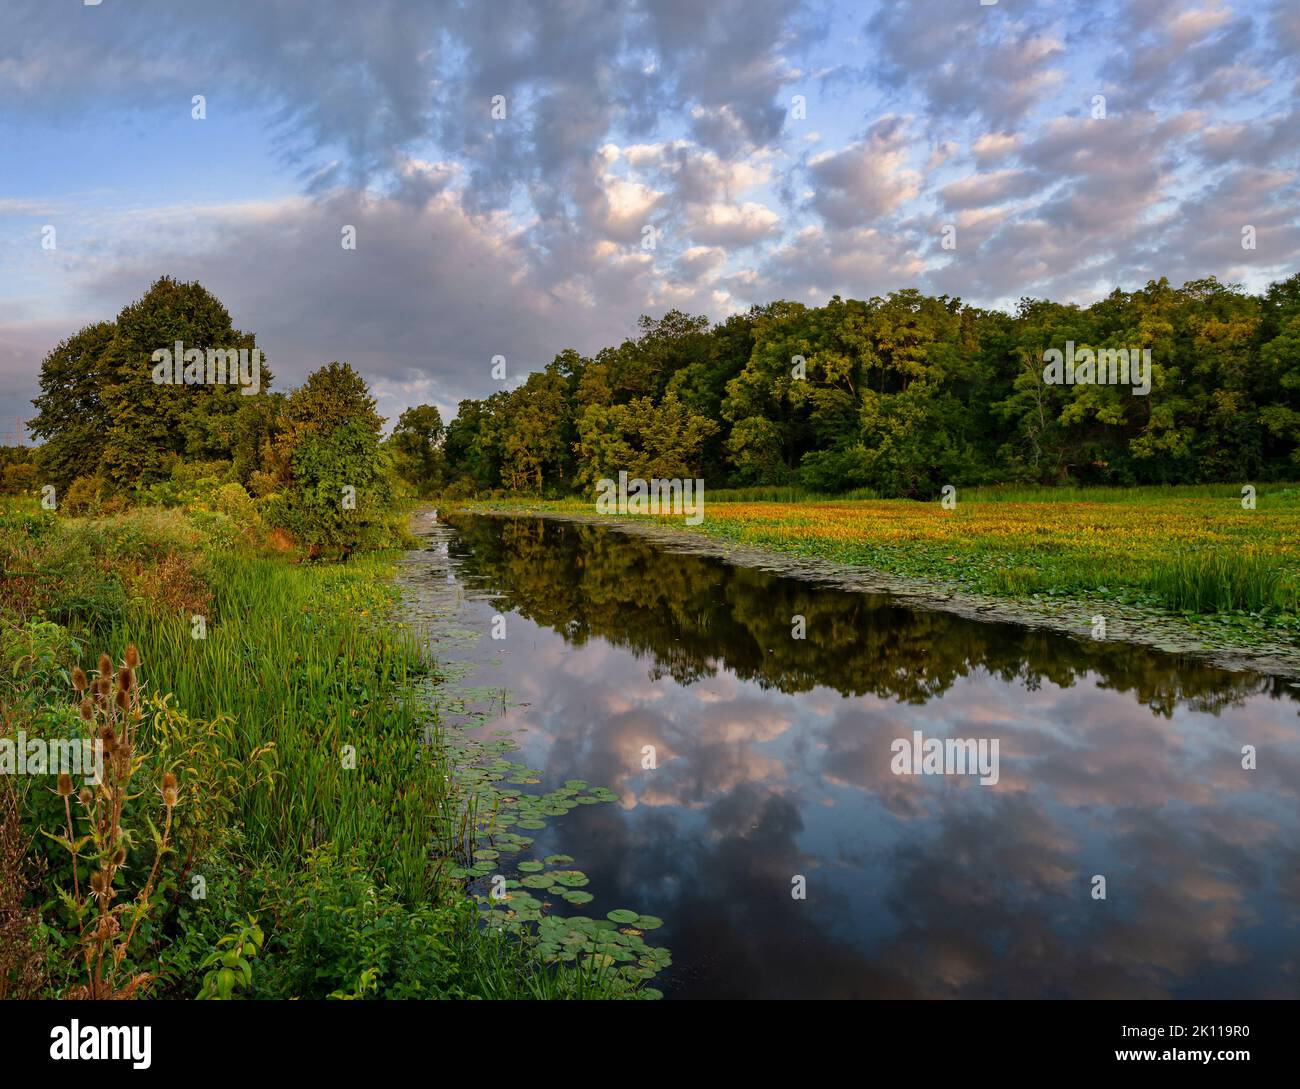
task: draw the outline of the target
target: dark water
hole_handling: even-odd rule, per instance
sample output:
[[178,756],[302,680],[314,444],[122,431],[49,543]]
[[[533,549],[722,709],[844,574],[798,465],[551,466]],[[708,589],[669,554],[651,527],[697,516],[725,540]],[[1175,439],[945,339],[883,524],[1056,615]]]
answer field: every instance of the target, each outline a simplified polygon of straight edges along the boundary
[[[1231,673],[1139,648],[1071,638],[893,606],[887,597],[848,593],[664,550],[610,530],[553,522],[457,516],[424,554],[433,576],[460,589],[460,626],[476,632],[455,654],[479,664],[471,682],[508,687],[522,703],[492,727],[518,729],[523,760],[545,771],[544,789],[574,777],[615,788],[623,804],[580,807],[539,834],[538,851],[567,851],[591,878],[591,915],[626,906],[667,920],[654,939],[672,949],[675,965],[661,986],[672,997],[1297,997],[1300,987],[1300,690],[1282,680]],[[891,743],[917,730],[926,737],[998,739],[1000,780],[984,787],[967,775],[894,775]],[[1242,769],[1242,745],[1256,746],[1258,770]],[[495,613],[506,616],[506,639],[489,637]],[[791,638],[793,615],[806,617],[806,640]],[[1093,875],[1106,878],[1106,899],[1093,898]],[[792,898],[794,876],[806,878],[807,898]],[[642,768],[646,745],[655,746],[658,767]]]

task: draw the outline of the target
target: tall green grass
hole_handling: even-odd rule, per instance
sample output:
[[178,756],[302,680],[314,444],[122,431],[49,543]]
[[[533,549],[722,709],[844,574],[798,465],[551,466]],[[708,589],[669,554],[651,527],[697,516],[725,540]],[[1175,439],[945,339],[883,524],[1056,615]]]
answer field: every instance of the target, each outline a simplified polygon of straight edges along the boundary
[[1160,596],[1171,609],[1196,613],[1244,611],[1259,612],[1271,609],[1295,611],[1300,605],[1300,595],[1295,578],[1287,579],[1265,551],[1253,548],[1234,551],[1189,551],[1163,560],[1151,570],[1144,582],[1145,588]]
[[296,858],[324,839],[358,848],[380,876],[409,896],[428,888],[430,820],[447,793],[445,773],[421,744],[415,702],[400,698],[423,671],[417,646],[382,613],[384,598],[371,589],[387,576],[382,561],[368,557],[339,570],[288,565],[283,559],[217,554],[210,558],[207,579],[214,593],[212,616],[206,618],[206,638],[193,638],[190,617],[133,611],[106,635],[111,647],[134,642],[142,654],[145,677],[156,690],[171,692],[190,716],[233,718],[239,758],[263,746],[273,746],[274,779],[244,792],[242,816],[251,849]]

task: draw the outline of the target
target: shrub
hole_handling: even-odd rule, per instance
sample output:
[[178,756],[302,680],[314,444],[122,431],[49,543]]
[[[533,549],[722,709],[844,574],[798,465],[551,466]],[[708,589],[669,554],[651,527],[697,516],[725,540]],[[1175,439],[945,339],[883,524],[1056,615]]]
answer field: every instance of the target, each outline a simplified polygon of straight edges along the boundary
[[37,474],[35,465],[28,462],[5,464],[0,467],[0,494],[7,495],[18,495],[30,493],[35,489]]
[[260,521],[254,501],[239,482],[230,482],[220,487],[217,492],[213,504],[216,510],[230,517],[242,525],[251,525]]
[[70,485],[59,502],[59,509],[66,514],[75,515],[93,514],[99,510],[99,497],[103,489],[103,478],[98,476],[78,476]]
[[274,878],[267,894],[267,906],[278,921],[269,938],[259,997],[323,998],[353,994],[362,975],[368,973],[367,991],[375,998],[430,998],[461,997],[457,945],[474,932],[476,911],[466,898],[444,906],[404,904],[392,888],[375,884],[361,866],[327,843],[310,853],[304,873]]

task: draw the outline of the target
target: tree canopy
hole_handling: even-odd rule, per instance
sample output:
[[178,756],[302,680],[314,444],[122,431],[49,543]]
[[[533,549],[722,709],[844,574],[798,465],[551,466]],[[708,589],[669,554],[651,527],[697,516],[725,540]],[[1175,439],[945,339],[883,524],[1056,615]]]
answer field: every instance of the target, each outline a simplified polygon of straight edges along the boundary
[[[701,476],[715,486],[797,484],[828,494],[866,487],[883,496],[932,497],[944,485],[1016,482],[1103,484],[1186,483],[1294,477],[1300,469],[1300,274],[1256,296],[1209,278],[1174,288],[1163,278],[1133,292],[1116,291],[1088,307],[1023,298],[1013,315],[907,289],[864,301],[835,297],[819,308],[781,300],[715,324],[676,311],[640,321],[638,335],[586,357],[567,349],[520,387],[462,403],[445,432],[443,473],[455,492],[590,493],[598,479],[618,475]],[[1132,384],[1051,384],[1044,380],[1044,351],[1079,349],[1151,350],[1151,391],[1135,396]]]
[[[235,329],[224,306],[201,285],[163,277],[112,321],[92,324],[56,346],[43,361],[32,434],[45,441],[35,451],[33,467],[6,471],[6,483],[52,484],[74,511],[137,498],[152,502],[179,502],[196,490],[223,491],[226,503],[253,502],[268,525],[286,530],[313,554],[329,550],[344,555],[356,549],[389,543],[398,513],[393,507],[393,457],[381,439],[383,423],[364,379],[347,363],[329,362],[288,396],[267,391],[273,375],[256,356],[256,382],[243,381],[253,374],[255,337]],[[442,431],[436,409],[407,412],[400,427],[399,450],[411,452],[416,431],[435,447]],[[413,467],[426,478],[441,452],[435,450]],[[168,363],[158,370],[159,353]]]

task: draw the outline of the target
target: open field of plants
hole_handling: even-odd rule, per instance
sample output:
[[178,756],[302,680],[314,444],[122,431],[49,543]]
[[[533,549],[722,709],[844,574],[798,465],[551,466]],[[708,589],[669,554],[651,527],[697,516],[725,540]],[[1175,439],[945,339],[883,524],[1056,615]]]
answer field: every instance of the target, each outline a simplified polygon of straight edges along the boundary
[[[936,502],[866,499],[825,499],[790,491],[758,500],[743,492],[708,494],[702,524],[687,527],[680,516],[654,516],[659,522],[731,542],[852,565],[1004,598],[1105,599],[1289,638],[1300,632],[1300,485],[1260,486],[1253,509],[1243,509],[1240,490],[1209,485],[1168,488],[1038,489],[977,488],[959,491],[951,510]],[[565,501],[533,504],[495,502],[477,507],[594,514],[592,503]]]

